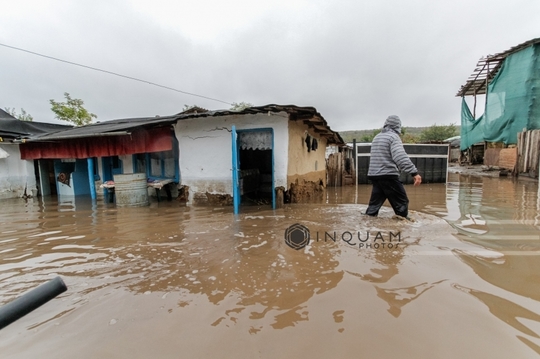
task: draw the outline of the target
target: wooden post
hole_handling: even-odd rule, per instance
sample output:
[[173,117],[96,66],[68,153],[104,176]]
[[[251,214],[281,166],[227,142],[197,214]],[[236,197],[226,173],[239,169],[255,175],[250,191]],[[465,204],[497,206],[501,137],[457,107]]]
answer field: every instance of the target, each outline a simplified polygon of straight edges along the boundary
[[517,175],[518,174],[521,172],[522,168],[522,161],[523,155],[522,157],[523,136],[523,132],[519,132],[517,135],[517,165],[515,170]]
[[529,168],[528,164],[529,158],[530,138],[530,131],[528,131],[525,133],[526,139],[525,153],[524,164],[524,172],[528,172]]
[[358,184],[358,163],[357,148],[356,139],[353,139],[353,150],[352,152],[353,156],[353,160],[351,164],[351,166],[354,166],[354,176],[353,177],[354,181],[354,185],[357,186]]
[[531,142],[531,156],[530,154],[531,160],[530,159],[531,164],[529,174],[534,178],[536,178],[538,174],[539,150],[540,146],[539,141],[540,136],[540,131],[538,130],[533,130],[532,133],[533,140]]
[[477,99],[476,94],[476,87],[474,87],[473,90],[474,90],[473,97],[474,98],[473,111],[472,116],[473,114],[473,120],[477,119],[475,118],[476,114],[475,115],[476,109],[476,103]]

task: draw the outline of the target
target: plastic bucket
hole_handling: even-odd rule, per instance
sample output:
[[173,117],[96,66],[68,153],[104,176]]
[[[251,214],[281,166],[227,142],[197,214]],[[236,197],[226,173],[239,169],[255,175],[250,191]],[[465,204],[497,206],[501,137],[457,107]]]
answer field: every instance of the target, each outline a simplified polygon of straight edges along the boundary
[[145,173],[135,173],[131,174],[124,174],[114,175],[116,205],[121,207],[126,206],[136,207],[149,205],[149,200],[147,186],[147,179]]

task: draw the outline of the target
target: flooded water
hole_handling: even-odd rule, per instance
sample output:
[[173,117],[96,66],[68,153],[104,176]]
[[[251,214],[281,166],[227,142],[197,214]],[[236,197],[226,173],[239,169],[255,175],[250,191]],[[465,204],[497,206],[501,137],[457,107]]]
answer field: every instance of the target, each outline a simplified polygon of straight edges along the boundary
[[[149,207],[125,208],[85,199],[61,201],[54,199],[8,200],[0,202],[0,305],[60,275],[69,290],[0,331],[1,358],[364,358],[530,358],[540,356],[540,205],[537,182],[450,174],[449,183],[407,187],[416,223],[394,220],[390,207],[384,207],[379,218],[363,217],[371,186],[329,188],[324,203],[289,205],[274,211],[267,208],[247,207],[236,217],[230,207],[211,208],[187,207],[177,202],[152,202]],[[296,223],[308,229],[311,240],[305,248],[294,250],[285,243],[285,231]]]

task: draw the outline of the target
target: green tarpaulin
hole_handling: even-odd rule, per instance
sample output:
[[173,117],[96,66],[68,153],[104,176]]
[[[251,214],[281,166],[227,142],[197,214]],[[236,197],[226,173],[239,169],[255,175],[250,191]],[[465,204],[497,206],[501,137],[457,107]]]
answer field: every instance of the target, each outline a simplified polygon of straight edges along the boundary
[[540,129],[540,111],[539,107],[540,85],[540,64],[538,60],[540,45],[535,44],[508,56],[504,61],[501,68],[488,87],[485,112],[480,118],[474,119],[464,99],[462,100],[461,121],[461,150],[465,150],[476,143],[484,141],[493,142],[502,142],[506,144],[517,144],[517,133],[524,130]]

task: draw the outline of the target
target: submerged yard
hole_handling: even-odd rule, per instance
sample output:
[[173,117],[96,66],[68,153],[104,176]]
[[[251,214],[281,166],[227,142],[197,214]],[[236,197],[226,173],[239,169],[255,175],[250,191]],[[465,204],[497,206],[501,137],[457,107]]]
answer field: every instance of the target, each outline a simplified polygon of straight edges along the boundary
[[[540,355],[539,226],[538,184],[497,178],[478,178],[450,174],[448,183],[408,187],[415,223],[396,221],[387,206],[379,219],[361,216],[369,195],[370,186],[328,188],[321,203],[287,205],[277,211],[263,206],[244,207],[237,217],[230,207],[193,207],[164,201],[139,208],[117,208],[111,204],[83,199],[59,201],[55,199],[5,200],[0,206],[0,304],[6,303],[44,282],[61,275],[69,290],[1,331],[0,350],[3,358],[53,357],[58,358],[179,358],[373,357],[450,358],[466,357],[529,358]],[[309,229],[311,241],[304,249],[294,250],[285,243],[284,232],[296,223]]]

